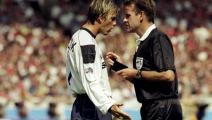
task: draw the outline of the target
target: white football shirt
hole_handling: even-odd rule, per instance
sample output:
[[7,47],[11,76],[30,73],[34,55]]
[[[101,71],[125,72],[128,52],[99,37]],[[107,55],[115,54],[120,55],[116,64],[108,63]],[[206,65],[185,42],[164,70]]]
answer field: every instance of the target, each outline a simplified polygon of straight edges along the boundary
[[82,94],[87,94],[90,99],[95,105],[102,113],[106,114],[108,110],[115,102],[111,97],[111,90],[108,78],[108,75],[106,65],[101,51],[96,42],[95,37],[89,30],[85,28],[81,28],[73,35],[68,45],[66,53],[67,59],[66,63],[67,75],[67,81],[68,87],[70,91],[73,95]]

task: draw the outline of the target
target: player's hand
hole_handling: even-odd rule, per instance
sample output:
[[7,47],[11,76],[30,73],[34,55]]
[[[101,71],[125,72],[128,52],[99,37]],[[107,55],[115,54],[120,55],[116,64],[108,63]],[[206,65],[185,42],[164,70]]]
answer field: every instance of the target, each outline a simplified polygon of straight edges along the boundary
[[131,120],[130,116],[125,112],[120,109],[120,106],[123,106],[123,104],[116,104],[112,105],[110,109],[113,116],[115,116],[117,118],[124,120]]
[[114,60],[118,61],[119,63],[120,61],[120,57],[116,54],[112,52],[108,52],[106,55],[106,61],[109,66],[112,66],[114,64]]

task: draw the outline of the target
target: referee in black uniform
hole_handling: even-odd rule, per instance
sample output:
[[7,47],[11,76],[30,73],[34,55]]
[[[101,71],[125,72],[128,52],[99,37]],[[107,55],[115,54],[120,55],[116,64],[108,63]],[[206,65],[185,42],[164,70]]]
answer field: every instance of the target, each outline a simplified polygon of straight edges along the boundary
[[[133,32],[137,33],[140,37],[136,42],[137,46],[135,54],[133,60],[133,68],[126,68],[119,71],[117,73],[134,84],[137,100],[142,103],[141,114],[142,120],[182,120],[182,111],[180,103],[178,99],[178,82],[176,73],[176,69],[174,63],[174,56],[172,44],[169,38],[163,33],[159,31],[156,27],[154,23],[154,19],[156,8],[154,0],[125,0],[123,10],[125,15],[123,21],[125,28],[128,32]],[[107,62],[111,65],[113,65],[113,58],[120,62],[120,58],[116,53],[109,52],[107,55]]]

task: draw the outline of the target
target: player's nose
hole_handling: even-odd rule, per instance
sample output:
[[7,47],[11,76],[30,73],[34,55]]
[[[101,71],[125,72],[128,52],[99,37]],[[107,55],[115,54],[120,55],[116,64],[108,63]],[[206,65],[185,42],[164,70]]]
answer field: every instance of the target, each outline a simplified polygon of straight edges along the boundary
[[123,21],[125,24],[128,20],[127,21],[126,17],[124,17]]
[[113,27],[116,26],[117,22],[116,24],[116,21],[113,21]]

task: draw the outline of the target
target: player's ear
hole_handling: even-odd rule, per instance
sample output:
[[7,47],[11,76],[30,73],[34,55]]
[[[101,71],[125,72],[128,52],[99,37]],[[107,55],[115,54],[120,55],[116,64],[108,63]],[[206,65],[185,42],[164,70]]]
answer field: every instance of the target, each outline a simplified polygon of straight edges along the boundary
[[102,16],[100,16],[97,20],[97,21],[100,25],[104,20],[104,17]]
[[144,11],[141,11],[138,13],[140,17],[140,22],[142,22],[145,16]]

